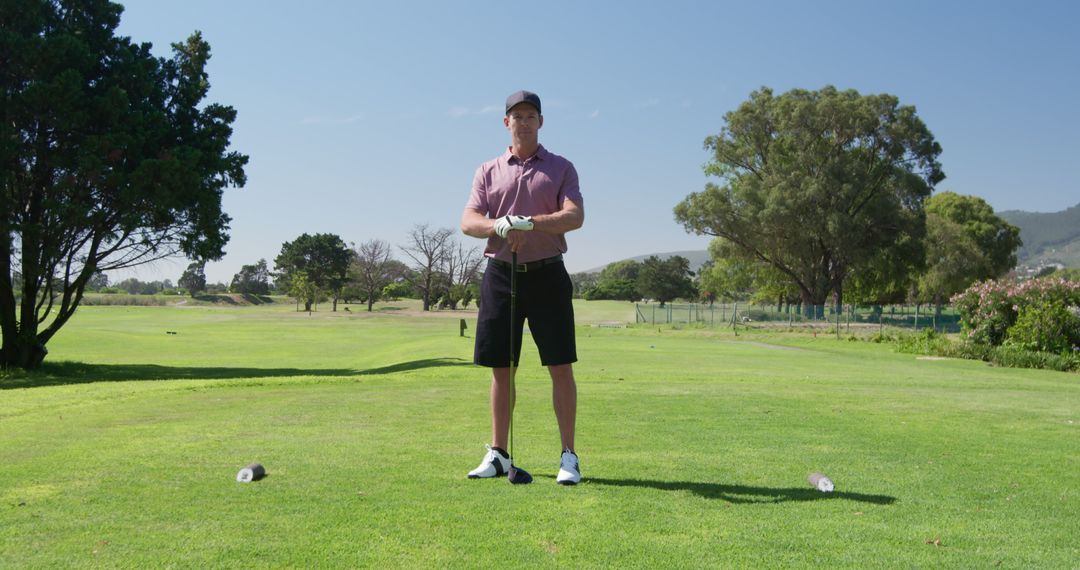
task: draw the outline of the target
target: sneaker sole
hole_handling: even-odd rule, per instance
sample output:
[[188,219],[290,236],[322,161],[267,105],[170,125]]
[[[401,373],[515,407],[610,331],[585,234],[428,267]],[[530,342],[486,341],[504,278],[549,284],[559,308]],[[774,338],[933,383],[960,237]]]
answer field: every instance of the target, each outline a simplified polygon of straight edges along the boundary
[[481,479],[492,478],[505,477],[507,473],[500,473],[502,474],[497,474],[493,476],[486,477],[478,475],[467,475],[468,480],[469,479]]

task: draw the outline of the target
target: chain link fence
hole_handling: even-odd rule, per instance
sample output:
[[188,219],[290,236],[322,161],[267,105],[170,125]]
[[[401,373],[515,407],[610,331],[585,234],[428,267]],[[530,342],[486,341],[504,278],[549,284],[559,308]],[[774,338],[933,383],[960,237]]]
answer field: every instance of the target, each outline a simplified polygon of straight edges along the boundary
[[960,315],[951,307],[945,305],[939,313],[934,306],[922,305],[843,305],[839,312],[834,305],[801,306],[797,305],[756,305],[745,303],[685,304],[668,303],[661,305],[657,303],[640,303],[635,306],[637,323],[652,324],[694,324],[712,327],[743,325],[751,326],[843,328],[897,327],[917,331],[931,327],[940,332],[960,332]]

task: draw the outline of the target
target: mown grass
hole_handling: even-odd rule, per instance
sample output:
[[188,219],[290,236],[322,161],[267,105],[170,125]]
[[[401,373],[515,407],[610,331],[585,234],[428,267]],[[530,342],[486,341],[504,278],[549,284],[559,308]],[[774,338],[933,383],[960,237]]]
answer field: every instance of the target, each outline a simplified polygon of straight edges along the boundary
[[[836,341],[836,337],[647,327],[579,327],[579,444],[585,483],[571,489],[554,484],[559,449],[547,378],[533,351],[524,351],[515,421],[516,457],[538,480],[526,487],[463,478],[481,457],[488,434],[486,371],[470,365],[473,325],[459,338],[456,314],[414,317],[410,306],[383,305],[374,314],[321,311],[310,316],[283,305],[255,307],[88,307],[55,339],[44,371],[3,374],[0,384],[0,567],[641,567],[1076,567],[1080,519],[1080,386],[1074,374],[994,368],[972,361],[919,359],[877,344]],[[579,304],[579,322],[606,323],[627,304]],[[252,461],[264,463],[270,476],[256,484],[235,483],[235,471]],[[804,483],[810,471],[823,471],[835,480],[838,492],[822,495]]]

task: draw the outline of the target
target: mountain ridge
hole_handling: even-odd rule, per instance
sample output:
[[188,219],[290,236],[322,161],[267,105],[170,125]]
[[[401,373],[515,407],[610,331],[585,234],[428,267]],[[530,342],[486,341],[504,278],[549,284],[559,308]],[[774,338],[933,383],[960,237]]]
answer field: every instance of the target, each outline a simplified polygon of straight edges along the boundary
[[1020,235],[1023,245],[1017,252],[1018,267],[1025,266],[1037,267],[1058,264],[1068,267],[1080,267],[1080,203],[1061,211],[1048,213],[1011,210],[996,212],[999,216],[1020,229]]

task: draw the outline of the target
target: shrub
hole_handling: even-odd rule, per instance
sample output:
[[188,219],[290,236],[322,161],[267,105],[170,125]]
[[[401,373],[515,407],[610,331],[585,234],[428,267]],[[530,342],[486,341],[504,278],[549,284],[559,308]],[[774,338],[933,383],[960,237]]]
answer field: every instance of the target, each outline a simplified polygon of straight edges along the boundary
[[925,329],[917,334],[902,334],[896,340],[897,351],[903,353],[933,355],[943,355],[947,351],[950,344],[947,338],[937,333],[932,329]]
[[1041,351],[1059,354],[1067,354],[1080,346],[1080,317],[1076,313],[1080,311],[1070,310],[1061,299],[1051,299],[1040,303],[1020,306],[1015,324],[1009,328],[1006,340],[1006,345],[1014,345],[1030,351]]
[[124,293],[125,294],[88,294],[83,297],[80,305],[87,306],[162,306],[166,305],[166,300],[160,296],[148,295],[132,295]]
[[[1047,350],[1066,354],[1080,344],[1080,283],[1051,277],[1014,284],[992,281],[978,283],[951,298],[961,315],[961,322],[965,338],[977,344],[1000,346],[1007,340],[1028,349]],[[1011,331],[1019,323],[1019,327],[1015,332]]]

